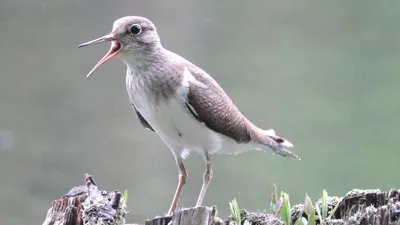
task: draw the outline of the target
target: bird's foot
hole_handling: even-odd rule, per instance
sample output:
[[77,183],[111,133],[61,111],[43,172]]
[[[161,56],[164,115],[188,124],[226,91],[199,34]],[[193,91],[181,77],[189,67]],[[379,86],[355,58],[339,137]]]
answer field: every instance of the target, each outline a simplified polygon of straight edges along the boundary
[[164,215],[166,216],[164,217],[173,217],[173,216],[175,212],[174,211],[170,211]]

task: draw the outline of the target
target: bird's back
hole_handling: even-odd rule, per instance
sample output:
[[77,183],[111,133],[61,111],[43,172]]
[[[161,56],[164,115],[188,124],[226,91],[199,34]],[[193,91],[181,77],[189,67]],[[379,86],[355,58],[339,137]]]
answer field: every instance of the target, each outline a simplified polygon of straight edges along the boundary
[[261,150],[272,149],[276,154],[287,157],[292,157],[299,158],[286,148],[292,148],[291,143],[285,139],[275,134],[274,129],[265,130],[261,129],[244,116],[228,95],[223,89],[209,74],[186,59],[172,52],[169,53],[176,59],[176,63],[184,65],[196,81],[191,83],[187,98],[187,100],[190,106],[189,109],[194,109],[195,112],[193,116],[197,118],[199,122],[203,123],[216,134],[219,144],[219,148],[213,153],[226,154],[238,154],[253,149]]
[[246,143],[250,141],[254,138],[254,130],[258,128],[249,120],[244,116],[228,95],[212,76],[202,69],[181,56],[171,52],[171,54],[174,54],[178,60],[190,73],[197,81],[191,83],[188,95],[188,99],[190,102],[191,106],[195,108],[198,115],[205,120],[204,122],[206,126],[218,133],[220,133],[233,139],[239,143]]

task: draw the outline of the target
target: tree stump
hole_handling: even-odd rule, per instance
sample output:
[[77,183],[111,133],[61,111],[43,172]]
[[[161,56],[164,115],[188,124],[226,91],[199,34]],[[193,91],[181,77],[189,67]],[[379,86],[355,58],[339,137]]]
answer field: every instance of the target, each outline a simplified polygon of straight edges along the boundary
[[[334,214],[334,219],[327,220],[324,225],[400,225],[400,190],[380,191],[382,190],[361,190],[355,189],[349,192],[348,192],[346,196],[342,198],[334,197],[328,197],[328,214],[339,203],[338,207]],[[292,207],[292,224],[296,221],[299,216],[307,218],[307,216],[304,212],[304,205],[300,204]],[[320,198],[317,203],[321,209],[322,205],[322,201]],[[320,223],[317,216],[317,224],[321,224]]]
[[48,211],[46,218],[42,225],[98,225],[102,224],[115,225],[121,225],[125,224],[126,206],[121,193],[117,191],[108,192],[99,190],[95,182],[90,175],[85,174],[86,185],[78,186],[73,188],[65,195],[61,199],[53,201],[52,207]]
[[215,207],[198,207],[194,208],[190,208],[179,210],[171,217],[161,217],[146,221],[144,225],[169,225],[169,223],[172,225],[210,225],[214,222],[213,221],[215,215],[216,209]]
[[[74,187],[65,195],[61,199],[53,201],[51,209],[49,209],[43,225],[125,225],[126,205],[122,194],[118,191],[107,192],[103,190],[99,190],[93,178],[89,175],[85,173],[85,178],[86,184],[80,186]],[[216,211],[216,207],[198,207],[179,210],[171,217],[158,217],[154,219],[146,221],[144,225],[211,225]]]
[[[48,211],[43,225],[125,225],[125,217],[127,213],[125,199],[118,190],[109,192],[103,190],[99,190],[91,175],[85,174],[85,185],[78,186],[73,188],[58,200],[53,201],[52,206]],[[328,197],[328,213],[333,209],[335,205],[340,204],[334,214],[334,218],[324,222],[325,225],[400,225],[400,190],[391,190],[387,192],[379,190],[352,190],[344,198],[332,197]],[[173,216],[158,217],[146,221],[143,225],[236,225],[241,224],[234,221],[232,217],[229,217],[224,220],[216,217],[216,206],[212,207],[201,207],[182,209],[175,212]],[[245,220],[254,225],[284,225],[278,215],[266,212],[261,212],[253,213],[241,210],[242,225]],[[304,212],[304,206],[300,204],[292,207],[291,212],[293,224],[299,216],[308,217]],[[316,204],[321,205],[323,201],[319,200]],[[319,220],[316,224],[320,224]]]
[[396,225],[400,224],[400,190],[380,191],[382,190],[360,190],[356,189],[351,191],[344,197],[335,213],[335,217],[347,222],[345,224],[378,225]]

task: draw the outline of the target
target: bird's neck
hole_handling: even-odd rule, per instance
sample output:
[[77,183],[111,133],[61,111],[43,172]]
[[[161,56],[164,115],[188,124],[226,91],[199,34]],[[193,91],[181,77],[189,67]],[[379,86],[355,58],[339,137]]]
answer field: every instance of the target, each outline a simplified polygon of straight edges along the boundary
[[162,61],[163,57],[165,57],[165,52],[166,50],[160,45],[156,46],[152,46],[151,48],[146,48],[136,49],[133,51],[129,53],[120,56],[121,60],[132,70],[145,70],[147,69],[155,63]]

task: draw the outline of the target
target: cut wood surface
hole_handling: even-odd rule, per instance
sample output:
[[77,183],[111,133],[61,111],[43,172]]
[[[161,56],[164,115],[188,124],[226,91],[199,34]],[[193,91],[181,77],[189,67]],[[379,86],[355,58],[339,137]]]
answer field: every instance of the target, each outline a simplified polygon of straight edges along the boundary
[[173,217],[162,217],[149,220],[145,222],[145,225],[167,225],[170,223],[176,225],[209,225],[213,223],[214,216],[216,211],[215,207],[196,207],[198,208],[193,208],[183,209],[176,212]]

